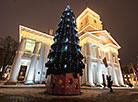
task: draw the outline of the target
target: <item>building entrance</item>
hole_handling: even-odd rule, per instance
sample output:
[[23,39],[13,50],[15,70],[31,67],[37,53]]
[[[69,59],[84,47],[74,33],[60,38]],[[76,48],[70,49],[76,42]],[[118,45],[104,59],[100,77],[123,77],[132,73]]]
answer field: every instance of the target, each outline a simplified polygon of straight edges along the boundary
[[23,82],[26,74],[27,66],[21,65],[21,66],[18,77],[18,82]]

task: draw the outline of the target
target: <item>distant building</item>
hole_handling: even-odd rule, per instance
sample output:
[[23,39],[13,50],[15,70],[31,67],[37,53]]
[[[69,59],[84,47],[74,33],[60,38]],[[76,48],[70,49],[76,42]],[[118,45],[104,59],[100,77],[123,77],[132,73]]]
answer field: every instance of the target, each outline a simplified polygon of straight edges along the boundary
[[[82,48],[81,50],[84,57],[85,57],[84,60],[83,60],[86,66],[84,70],[83,71],[83,75],[81,79],[81,83],[83,84],[87,84],[92,86],[95,85],[102,85],[105,80],[106,83],[106,75],[110,75],[112,76],[113,84],[117,86],[124,85],[122,74],[119,61],[118,55],[119,55],[118,51],[121,47],[119,45],[106,30],[103,30],[103,27],[102,22],[99,15],[87,7],[76,19],[77,23],[79,37],[80,41],[80,45]],[[20,26],[19,34],[20,38],[20,44],[15,57],[13,63],[9,80],[9,82],[25,82],[25,84],[40,83],[45,81],[46,74],[47,70],[45,67],[45,63],[48,61],[47,57],[50,47],[51,44],[53,44],[53,38],[54,38],[53,34],[53,30],[49,30],[50,34],[43,33],[23,26]],[[105,67],[102,61],[104,57],[106,57],[108,65],[109,65],[108,68]]]
[[138,64],[132,64],[130,65],[125,65],[121,66],[122,71],[123,75],[123,79],[125,84],[131,84],[135,86],[138,86]]

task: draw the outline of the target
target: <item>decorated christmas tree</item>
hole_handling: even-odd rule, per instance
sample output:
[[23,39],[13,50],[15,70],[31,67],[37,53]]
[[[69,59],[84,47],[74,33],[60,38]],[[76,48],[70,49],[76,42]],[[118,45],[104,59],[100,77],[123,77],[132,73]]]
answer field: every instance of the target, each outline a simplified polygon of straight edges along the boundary
[[[79,76],[82,76],[82,70],[84,67],[84,65],[82,61],[83,57],[81,53],[81,48],[79,45],[79,41],[76,24],[75,17],[74,13],[71,10],[69,6],[67,6],[65,10],[62,14],[60,22],[58,25],[58,30],[57,28],[56,34],[54,38],[54,44],[52,45],[48,56],[49,60],[46,64],[46,67],[48,67],[47,74],[47,75],[51,75],[50,83],[49,88],[51,94],[78,94],[80,93],[80,89]],[[77,89],[79,91],[67,91],[67,87],[68,85],[73,87]],[[75,85],[75,81],[76,79],[76,83]],[[56,92],[57,91],[59,92]]]

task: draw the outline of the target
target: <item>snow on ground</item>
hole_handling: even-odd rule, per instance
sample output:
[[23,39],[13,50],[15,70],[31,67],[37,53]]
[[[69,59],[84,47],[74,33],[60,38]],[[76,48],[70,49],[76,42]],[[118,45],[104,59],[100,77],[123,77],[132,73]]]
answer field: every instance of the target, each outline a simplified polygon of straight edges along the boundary
[[17,87],[11,86],[13,87],[1,87],[0,90],[0,102],[76,102],[74,101],[79,102],[138,102],[138,88],[123,88],[117,87],[119,88],[113,88],[114,92],[115,93],[111,93],[110,94],[109,89],[105,88],[105,89],[93,87],[82,87],[81,89],[81,93],[80,95],[72,96],[63,96],[49,95],[46,90],[46,88],[41,86],[40,88],[38,87]]

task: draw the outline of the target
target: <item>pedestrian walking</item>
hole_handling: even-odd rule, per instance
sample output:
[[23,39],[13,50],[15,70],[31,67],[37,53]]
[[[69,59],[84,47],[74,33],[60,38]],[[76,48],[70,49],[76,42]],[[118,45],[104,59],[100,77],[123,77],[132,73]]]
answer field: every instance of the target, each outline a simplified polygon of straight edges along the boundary
[[108,87],[109,88],[111,93],[113,93],[113,91],[112,87],[113,81],[111,81],[111,76],[107,76],[109,75],[105,76],[107,77]]

